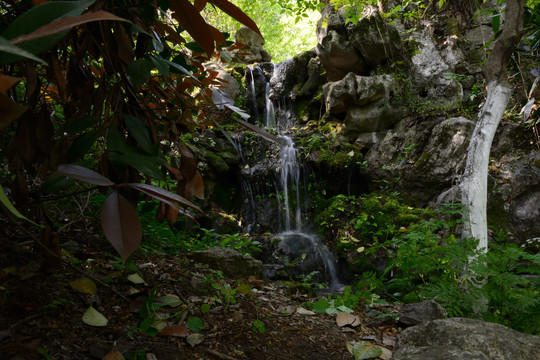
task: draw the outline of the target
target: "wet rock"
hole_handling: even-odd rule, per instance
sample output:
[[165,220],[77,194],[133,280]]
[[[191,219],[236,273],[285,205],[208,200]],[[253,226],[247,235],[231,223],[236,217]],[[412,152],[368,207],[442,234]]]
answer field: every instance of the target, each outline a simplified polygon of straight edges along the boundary
[[195,251],[189,254],[189,258],[198,262],[209,265],[213,269],[221,271],[228,276],[236,278],[246,277],[252,275],[259,276],[262,269],[262,263],[258,260],[253,259],[250,255],[240,253],[230,248],[211,248],[211,249],[200,251]]
[[495,359],[502,360],[527,360],[537,358],[540,347],[540,337],[521,333],[501,325],[473,319],[461,318],[452,318],[425,322],[407,329],[400,333],[392,360],[423,360],[427,359],[434,360],[468,359],[483,360]]
[[428,300],[423,302],[407,304],[400,310],[399,323],[405,326],[411,326],[419,324],[427,321],[431,321],[439,319],[444,319],[448,317],[445,309],[439,304],[433,300]]

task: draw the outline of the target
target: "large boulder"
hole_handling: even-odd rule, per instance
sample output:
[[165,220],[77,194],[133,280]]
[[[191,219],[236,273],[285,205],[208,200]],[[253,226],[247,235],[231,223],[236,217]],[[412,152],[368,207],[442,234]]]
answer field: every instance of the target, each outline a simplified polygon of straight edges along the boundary
[[373,144],[369,143],[369,137],[366,144],[358,143],[362,138],[357,139],[357,145],[370,148],[365,157],[369,165],[365,175],[372,180],[389,180],[397,178],[401,178],[399,190],[415,200],[416,204],[422,206],[435,198],[446,189],[450,188],[456,180],[455,176],[463,171],[470,137],[474,128],[474,122],[462,117],[443,120],[435,120],[413,123],[409,117],[403,120],[394,128],[387,132],[383,139]]
[[228,276],[238,278],[254,275],[257,276],[261,274],[262,268],[262,263],[258,260],[253,259],[250,255],[240,253],[230,248],[219,248],[215,247],[207,250],[191,252],[189,256],[191,259],[201,263],[209,265],[213,269],[221,271]]
[[399,335],[392,360],[462,360],[466,359],[477,360],[528,360],[537,358],[540,351],[540,337],[521,333],[501,325],[468,318],[452,318],[430,321],[408,328]]
[[402,60],[401,41],[398,31],[392,26],[384,21],[376,8],[369,6],[364,9],[361,19],[355,24],[347,21],[344,16],[344,8],[336,11],[331,5],[323,9],[322,16],[317,25],[317,32],[318,44],[316,48],[317,54],[326,70],[329,81],[336,81],[341,79],[350,72],[362,75],[366,75],[378,66],[388,64]]
[[403,115],[403,108],[397,104],[396,97],[397,91],[397,85],[391,76],[387,75],[383,75],[367,77],[356,75],[350,71],[341,81],[326,83],[323,87],[327,111],[333,115],[345,114],[344,119],[347,133],[357,135],[361,133],[371,132],[389,129],[399,121]]
[[235,33],[235,42],[245,45],[245,47],[236,52],[236,62],[251,64],[251,63],[266,62],[271,62],[271,56],[264,48],[265,41],[261,36],[252,30],[246,27],[242,27]]
[[[416,31],[411,33],[408,40],[409,46],[413,47],[414,53],[411,59],[412,65],[411,73],[414,86],[418,90],[418,94],[413,94],[420,97],[424,103],[428,103],[432,106],[436,106],[442,110],[449,110],[458,106],[463,97],[463,88],[461,84],[458,80],[459,76],[464,73],[466,69],[465,58],[457,44],[455,39],[448,39],[445,44],[438,44],[435,40],[433,34],[432,24],[426,21],[422,23],[423,27],[421,31]],[[442,46],[443,50],[439,50]]]

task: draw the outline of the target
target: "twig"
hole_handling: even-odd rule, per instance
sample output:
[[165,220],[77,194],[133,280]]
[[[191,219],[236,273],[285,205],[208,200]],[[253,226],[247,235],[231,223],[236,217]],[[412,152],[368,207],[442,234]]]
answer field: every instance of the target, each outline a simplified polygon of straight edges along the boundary
[[[128,298],[117,290],[108,284],[104,282],[95,276],[80,269],[68,261],[64,262],[77,272],[79,272],[87,277],[88,277],[102,285],[109,288],[119,296],[126,301],[129,302]],[[56,258],[62,262],[65,260],[62,257],[52,251],[47,247],[33,234],[27,229],[18,221],[14,221],[17,226],[28,236],[33,239],[36,244],[37,244],[43,249],[50,255]]]
[[210,354],[218,357],[223,359],[230,360],[235,360],[237,359],[230,356],[226,355],[214,350],[208,349],[204,349],[204,351]]
[[12,329],[14,329],[18,326],[25,322],[41,316],[43,315],[41,312],[39,313],[33,314],[22,319],[18,321],[9,327]]

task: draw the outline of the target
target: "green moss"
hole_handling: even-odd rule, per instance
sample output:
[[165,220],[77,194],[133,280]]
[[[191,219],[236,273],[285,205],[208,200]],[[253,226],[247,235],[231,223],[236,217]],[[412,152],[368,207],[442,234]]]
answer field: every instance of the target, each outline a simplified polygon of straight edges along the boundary
[[415,165],[416,167],[420,167],[424,165],[429,161],[431,157],[431,153],[429,152],[424,152],[420,158],[416,163]]

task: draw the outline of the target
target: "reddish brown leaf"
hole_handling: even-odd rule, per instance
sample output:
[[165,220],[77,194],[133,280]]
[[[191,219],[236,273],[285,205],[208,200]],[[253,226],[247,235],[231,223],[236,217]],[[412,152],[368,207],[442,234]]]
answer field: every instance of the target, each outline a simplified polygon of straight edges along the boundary
[[180,169],[185,177],[188,180],[193,178],[198,170],[197,163],[193,154],[189,148],[181,141],[177,142],[181,156],[181,164]]
[[166,327],[159,332],[158,335],[163,336],[173,336],[182,338],[186,338],[189,334],[189,330],[187,327],[179,325],[174,325]]
[[116,43],[118,51],[118,57],[126,64],[130,64],[134,59],[135,55],[129,37],[126,32],[123,26],[120,25],[115,28],[114,39]]
[[195,8],[200,12],[201,11],[204,9],[207,3],[207,0],[195,0],[194,3]]
[[108,240],[116,250],[122,259],[125,260],[134,251],[139,247],[142,236],[142,229],[135,209],[132,204],[116,191],[108,196],[102,206],[100,214],[102,228]]
[[195,175],[191,180],[191,184],[192,183],[194,188],[193,195],[199,199],[203,200],[204,198],[204,184],[203,179],[198,170]]
[[230,16],[254,31],[262,37],[259,29],[255,22],[241,10],[237,6],[226,0],[208,0]]
[[2,74],[0,74],[0,93],[3,94],[14,85],[22,79],[19,78],[10,76]]
[[165,219],[166,211],[166,207],[167,205],[163,202],[161,202],[156,212],[156,220],[159,224],[160,223]]
[[0,94],[0,114],[2,114],[0,117],[0,131],[6,127],[23,114],[28,108],[19,104],[15,102],[10,98],[4,94]]
[[209,25],[213,38],[217,46],[226,46],[226,39],[222,32],[210,25]]
[[117,350],[113,350],[108,353],[108,354],[104,356],[102,360],[125,360],[125,358],[121,352]]
[[39,28],[36,30],[28,34],[18,36],[10,40],[11,43],[15,45],[24,42],[41,38],[55,34],[89,22],[106,20],[129,21],[112,14],[105,11],[98,11],[94,12],[89,12],[79,16],[66,17],[52,22]]
[[96,185],[103,186],[111,186],[115,184],[112,181],[96,172],[87,168],[78,165],[70,164],[63,164],[58,167],[57,174],[70,177]]
[[195,6],[190,3],[189,0],[171,0],[170,3],[174,12],[173,16],[180,24],[203,49],[210,57],[214,50],[214,41],[208,25],[205,20],[204,20]]
[[67,87],[66,82],[59,60],[53,55],[51,58],[51,64],[58,89],[58,92],[61,99],[64,100],[66,99],[66,89]]
[[180,180],[184,179],[184,177],[179,169],[173,167],[167,164],[163,165],[167,168],[172,178],[176,180]]
[[177,207],[174,208],[170,206],[167,206],[166,215],[167,222],[172,226],[175,223],[179,216],[179,212]]

